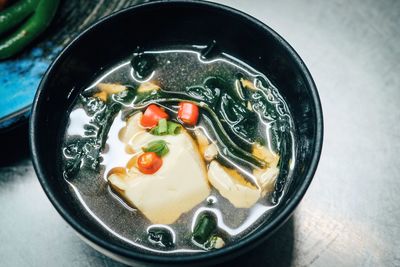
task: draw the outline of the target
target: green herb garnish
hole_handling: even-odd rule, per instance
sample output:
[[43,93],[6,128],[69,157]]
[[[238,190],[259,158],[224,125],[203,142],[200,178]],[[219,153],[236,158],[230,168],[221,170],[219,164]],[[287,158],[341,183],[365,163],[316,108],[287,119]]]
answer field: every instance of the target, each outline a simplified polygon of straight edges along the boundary
[[141,149],[145,152],[153,152],[157,154],[157,155],[161,157],[166,155],[169,151],[169,149],[166,142],[163,140],[154,140],[156,141],[149,142],[146,147],[144,147]]
[[175,135],[179,134],[181,126],[180,124],[169,121],[168,121],[165,119],[161,119],[158,121],[158,125],[150,130],[150,133],[154,135]]

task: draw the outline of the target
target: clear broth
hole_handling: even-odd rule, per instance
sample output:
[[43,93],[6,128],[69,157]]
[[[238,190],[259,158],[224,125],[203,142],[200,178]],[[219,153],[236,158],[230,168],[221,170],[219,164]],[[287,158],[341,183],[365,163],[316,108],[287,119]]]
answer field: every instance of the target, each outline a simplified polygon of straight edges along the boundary
[[[87,213],[110,234],[110,238],[117,240],[126,246],[130,246],[148,253],[170,253],[179,254],[203,252],[205,251],[193,243],[190,237],[197,217],[202,211],[212,212],[218,219],[218,228],[227,246],[248,235],[259,227],[261,223],[265,221],[282,198],[291,180],[291,171],[294,166],[295,150],[293,122],[287,106],[278,91],[265,76],[244,63],[226,54],[219,54],[218,57],[205,59],[201,53],[206,47],[194,46],[186,48],[151,51],[144,52],[154,55],[158,62],[157,67],[149,79],[172,91],[179,91],[186,87],[201,84],[209,76],[222,76],[227,83],[234,84],[238,73],[248,80],[262,79],[265,92],[272,96],[274,105],[280,110],[279,115],[287,117],[289,128],[284,130],[289,132],[290,146],[285,153],[289,154],[289,164],[281,191],[276,202],[271,201],[270,195],[263,197],[253,207],[246,209],[236,208],[213,187],[209,197],[190,211],[183,214],[174,224],[162,226],[173,232],[174,246],[170,248],[159,246],[151,242],[148,238],[147,229],[153,225],[138,210],[130,206],[111,189],[107,182],[106,175],[109,169],[127,162],[129,155],[124,155],[124,151],[114,149],[118,144],[118,132],[125,124],[125,114],[135,107],[127,104],[115,118],[109,132],[105,147],[101,153],[101,160],[98,171],[94,171],[83,162],[79,171],[73,178],[65,177],[72,197],[82,205],[83,209]],[[78,102],[71,110],[63,144],[63,156],[65,160],[72,156],[65,152],[78,141],[88,136],[87,126],[92,118],[85,111]],[[135,74],[128,59],[117,64],[108,70],[85,89],[81,93],[90,92],[99,83],[117,83],[125,85],[138,86],[142,81]],[[279,140],[274,140],[270,125],[273,121],[259,123],[257,131],[265,137],[267,146],[273,151],[279,152]],[[201,119],[198,127],[202,127],[210,137],[215,138],[214,130]],[[237,168],[248,169],[235,162],[230,162]]]

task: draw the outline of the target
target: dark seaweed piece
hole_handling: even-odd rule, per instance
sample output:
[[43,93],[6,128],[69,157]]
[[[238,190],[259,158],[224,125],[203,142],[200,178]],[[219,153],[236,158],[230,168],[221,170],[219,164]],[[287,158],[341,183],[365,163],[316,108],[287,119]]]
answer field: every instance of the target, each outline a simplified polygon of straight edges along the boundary
[[268,103],[268,101],[262,92],[254,92],[252,96],[253,109],[260,114],[261,114],[263,119],[268,121],[272,121],[278,119],[278,115],[276,110],[275,107]]
[[214,102],[219,96],[219,91],[216,90],[214,91],[206,87],[202,86],[191,86],[193,87],[188,87],[187,90],[188,95],[192,97],[194,99],[200,101],[202,101],[211,105],[212,106],[214,106]]
[[235,125],[240,122],[246,117],[250,114],[250,113],[243,104],[242,102],[238,102],[234,100],[231,96],[225,93],[221,98],[220,109],[221,109],[221,113],[224,119],[229,123]]
[[163,92],[160,90],[155,90],[153,91],[141,93],[136,92],[133,102],[134,104],[138,104],[154,100],[154,99],[163,98],[164,96]]
[[135,53],[131,61],[131,66],[133,67],[135,74],[136,75],[141,79],[146,79],[153,71],[157,64],[157,61],[154,55],[150,54],[143,53],[139,52],[141,53]]
[[88,114],[89,115],[93,116],[89,124],[85,125],[86,134],[90,134],[91,137],[81,137],[72,144],[67,146],[64,150],[64,154],[66,157],[66,161],[63,174],[65,179],[73,179],[82,167],[86,166],[93,170],[97,170],[101,159],[100,154],[106,143],[109,130],[114,119],[117,114],[121,109],[122,106],[119,102],[109,101],[109,103],[105,103],[95,98],[81,96],[79,100],[81,105]]
[[242,100],[240,95],[233,90],[229,90],[230,87],[223,81],[218,80],[220,89],[222,87],[221,97],[219,98],[218,107],[220,107],[215,110],[222,119],[221,122],[229,135],[239,146],[248,151],[251,151],[251,144],[255,142],[255,139],[258,134],[257,132],[258,128],[258,121],[257,114],[246,107],[247,103]]
[[246,107],[240,95],[233,90],[230,90],[230,86],[222,78],[216,77],[210,77],[204,80],[203,84],[185,88],[188,95],[197,100],[207,103],[219,117],[222,124],[230,138],[241,147],[248,151],[251,151],[251,143],[254,143],[258,128],[257,114]]
[[217,227],[217,223],[215,217],[207,213],[203,213],[198,220],[193,231],[192,237],[194,241],[195,241],[199,244],[204,244],[211,236],[215,231]]
[[111,98],[112,98],[113,101],[126,105],[130,104],[133,100],[134,99],[136,94],[136,90],[132,87],[130,86],[126,86],[127,89],[119,93],[115,94],[113,94]]
[[225,93],[221,99],[221,104],[219,112],[225,120],[228,125],[236,135],[250,142],[254,143],[257,135],[257,117],[256,113],[249,111],[242,101],[238,101],[231,97],[229,94]]
[[69,145],[65,148],[64,149],[64,154],[66,158],[65,163],[63,174],[64,178],[66,179],[70,179],[76,176],[81,166],[82,162],[82,155],[83,153],[81,148],[80,141],[76,141],[78,142]]
[[148,231],[148,239],[150,242],[166,248],[173,247],[174,245],[172,234],[169,230],[161,227],[151,227]]
[[210,107],[215,108],[217,104],[221,94],[220,83],[219,79],[215,77],[209,77],[202,83],[204,84],[188,87],[186,89],[187,94],[196,100],[202,101],[208,104]]
[[66,157],[63,175],[64,175],[64,178],[71,180],[76,176],[82,166],[84,165],[88,166],[92,169],[96,169],[99,165],[100,145],[94,138],[82,138],[68,145],[64,150],[64,154]]
[[95,113],[99,112],[104,108],[106,104],[104,102],[97,98],[93,97],[86,97],[82,95],[80,95],[79,100],[80,103],[86,112],[89,116],[93,116]]
[[99,130],[97,135],[97,139],[98,141],[101,145],[101,149],[103,148],[107,140],[107,136],[110,128],[112,124],[112,122],[117,114],[121,109],[121,104],[117,103],[114,102],[106,106],[106,107],[102,113],[99,120],[92,123],[96,124],[99,128]]
[[[238,93],[231,89],[232,85],[227,84],[225,80],[219,77],[211,76],[204,80],[202,84],[188,87],[185,89],[185,93],[160,90],[147,93],[140,93],[136,95],[133,102],[134,110],[142,108],[151,103],[162,103],[171,102],[190,101],[197,105],[209,115],[210,122],[216,132],[218,140],[223,146],[221,152],[224,156],[259,167],[265,166],[265,162],[260,160],[252,155],[251,151],[253,142],[265,143],[259,132],[258,123],[258,119],[260,116],[265,123],[270,123],[273,137],[273,144],[276,145],[279,141],[279,133],[284,129],[290,129],[286,116],[279,116],[284,114],[285,110],[281,107],[280,112],[276,103],[279,103],[269,91],[260,89],[254,90],[241,87],[242,92]],[[236,86],[241,86],[240,78],[243,78],[239,72]],[[243,101],[242,97],[246,97],[246,102]],[[251,107],[247,107],[250,103]]]
[[279,163],[278,161],[279,172],[278,176],[276,180],[274,192],[271,195],[271,201],[274,205],[278,204],[279,200],[282,195],[287,179],[289,172],[289,168],[291,157],[291,146],[292,142],[291,137],[287,130],[282,133],[280,139],[280,147],[279,145],[280,156]]

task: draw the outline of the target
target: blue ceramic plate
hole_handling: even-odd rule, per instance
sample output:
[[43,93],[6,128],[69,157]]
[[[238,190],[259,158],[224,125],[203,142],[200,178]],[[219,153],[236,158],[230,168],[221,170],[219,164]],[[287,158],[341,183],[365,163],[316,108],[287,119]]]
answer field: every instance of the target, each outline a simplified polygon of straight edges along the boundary
[[51,63],[62,49],[74,36],[100,17],[107,15],[116,10],[131,5],[143,2],[145,0],[124,0],[96,1],[83,1],[72,0],[68,1],[62,1],[58,10],[56,16],[49,29],[34,43],[21,54],[14,58],[3,61],[0,61],[0,132],[7,130],[21,122],[26,121],[30,114],[30,108],[37,88],[43,75]]
[[0,67],[0,131],[8,128],[26,119],[29,115],[31,105],[39,83],[43,75],[47,69],[50,63],[61,49],[54,49],[52,53],[44,56],[44,51],[42,47],[36,47],[31,49],[27,53],[22,55],[18,58],[1,62]]

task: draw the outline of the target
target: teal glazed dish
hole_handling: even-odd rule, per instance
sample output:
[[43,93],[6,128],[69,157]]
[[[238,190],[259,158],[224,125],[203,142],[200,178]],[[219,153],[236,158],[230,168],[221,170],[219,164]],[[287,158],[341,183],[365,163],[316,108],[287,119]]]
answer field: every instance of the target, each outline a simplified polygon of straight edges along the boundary
[[53,59],[60,51],[60,49],[53,49],[52,54],[43,56],[43,48],[34,48],[28,53],[24,54],[21,58],[11,59],[0,62],[0,71],[1,75],[0,80],[1,84],[0,89],[0,132],[5,131],[26,121],[30,114],[31,106],[37,88],[42,77],[51,63],[49,57]]
[[[67,46],[53,62],[41,81],[32,109],[29,138],[33,162],[39,180],[46,194],[58,212],[88,244],[104,254],[124,263],[137,266],[203,266],[217,264],[234,258],[252,249],[265,240],[289,218],[303,197],[314,176],[322,150],[323,124],[322,111],[317,89],[309,72],[300,57],[286,41],[269,27],[243,12],[218,4],[201,1],[155,1],[122,10],[99,21],[84,31]],[[153,179],[152,175],[165,165],[174,152],[173,143],[187,132],[200,145],[199,137],[190,134],[197,124],[207,128],[206,122],[214,120],[217,155],[205,162],[208,176],[213,162],[228,173],[255,172],[272,166],[271,162],[256,155],[254,146],[258,144],[276,148],[278,157],[274,165],[278,171],[268,191],[259,194],[253,205],[271,205],[269,213],[259,217],[250,230],[237,238],[221,222],[221,215],[229,225],[229,214],[222,212],[207,213],[210,217],[198,216],[200,211],[212,211],[212,204],[223,205],[231,214],[247,214],[248,195],[236,198],[225,192],[216,179],[210,179],[211,185],[198,185],[207,187],[207,200],[193,204],[189,212],[187,208],[171,220],[173,210],[166,212],[167,217],[141,206],[145,202],[156,202],[157,194],[152,192],[141,202],[128,194],[126,188],[122,190],[121,181],[130,177],[125,171],[109,170],[107,154],[111,148],[109,140],[112,136],[116,112],[128,120],[140,113],[141,133],[157,140],[156,147],[144,146],[132,166],[140,171],[137,181]],[[89,143],[83,147],[73,145],[81,139],[73,128],[76,112],[85,107],[89,100],[91,108],[112,107],[112,125],[106,126],[98,146]],[[182,68],[169,77],[197,81],[189,75],[202,68],[206,72],[218,65],[214,71],[226,80],[234,79],[239,93],[237,98],[220,83],[220,78],[212,78],[218,85],[205,82],[200,86],[186,86],[186,93],[169,91],[159,87],[174,86],[162,77],[156,83],[154,73]],[[253,127],[268,119],[276,121],[281,117],[289,118],[274,131],[251,135]],[[190,103],[200,109],[200,114],[190,118],[182,116],[184,103]],[[153,125],[151,120],[144,121],[152,105],[157,105],[162,118]],[[141,157],[148,152],[159,164],[154,170],[141,161]],[[84,134],[97,133],[108,121],[94,122],[95,127],[84,126]],[[258,86],[270,88],[272,93],[265,96],[268,102],[256,102],[264,96],[256,94]],[[247,186],[246,192],[261,192],[259,186],[243,182],[241,186]],[[196,179],[195,165],[186,171],[187,179]],[[153,227],[175,229],[169,237]],[[168,69],[169,64],[183,54],[186,58]],[[188,234],[177,229],[189,220]],[[229,142],[230,136],[236,143],[226,149],[218,149]],[[116,212],[110,216],[102,216],[102,208]],[[251,117],[254,112],[261,115],[260,110],[265,111],[266,117]],[[199,67],[184,75],[185,70],[199,63]],[[267,103],[275,103],[276,111],[267,107]],[[145,233],[147,228],[148,237],[133,234],[137,232]],[[290,152],[290,157],[285,157],[282,148]],[[232,157],[241,164],[229,164]],[[172,104],[161,101],[173,97]],[[231,77],[223,71],[233,69]],[[194,54],[198,55],[195,61],[188,60]],[[254,78],[254,83],[249,82],[248,75]],[[98,170],[100,174],[93,175],[92,170]],[[89,175],[81,171],[87,167]],[[176,125],[170,132],[169,125]],[[182,131],[175,133],[176,126]],[[156,71],[150,71],[158,64]],[[187,165],[188,160],[180,158]],[[122,180],[114,183],[119,176]],[[92,165],[86,166],[88,159]]]

